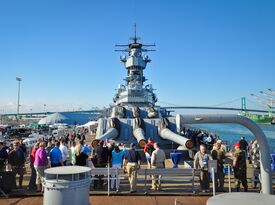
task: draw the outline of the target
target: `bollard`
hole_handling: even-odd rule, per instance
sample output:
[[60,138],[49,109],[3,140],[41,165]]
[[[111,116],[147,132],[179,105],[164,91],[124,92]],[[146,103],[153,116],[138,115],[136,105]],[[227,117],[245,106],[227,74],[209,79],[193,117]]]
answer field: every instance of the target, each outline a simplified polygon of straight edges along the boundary
[[229,188],[229,192],[231,192],[231,168],[229,163],[228,166],[228,180],[229,186],[228,184]]
[[217,195],[216,194],[215,192],[216,192],[215,188],[216,190],[215,183],[215,174],[214,167],[212,167],[211,170],[212,176],[213,190],[213,196]]
[[74,205],[89,205],[89,195],[91,179],[91,168],[79,166],[63,166],[59,167],[50,168],[45,170],[45,182],[43,183],[44,191],[43,204],[46,205],[69,205],[67,204]]

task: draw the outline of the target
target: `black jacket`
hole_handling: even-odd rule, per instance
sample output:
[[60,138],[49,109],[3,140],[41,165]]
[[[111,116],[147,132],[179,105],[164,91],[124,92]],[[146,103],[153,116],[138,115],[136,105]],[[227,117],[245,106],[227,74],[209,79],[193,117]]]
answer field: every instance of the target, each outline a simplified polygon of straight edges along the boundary
[[12,166],[19,167],[23,167],[25,162],[25,159],[23,151],[20,149],[19,148],[16,152],[16,150],[12,150],[9,154],[9,162],[11,165]]
[[108,148],[99,146],[96,146],[94,150],[95,155],[97,160],[97,164],[100,165],[107,165],[108,161]]

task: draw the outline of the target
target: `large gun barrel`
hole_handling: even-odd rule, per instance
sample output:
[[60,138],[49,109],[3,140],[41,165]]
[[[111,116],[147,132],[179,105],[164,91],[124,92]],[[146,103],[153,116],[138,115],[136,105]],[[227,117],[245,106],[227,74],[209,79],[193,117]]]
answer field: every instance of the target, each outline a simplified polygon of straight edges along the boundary
[[120,121],[116,118],[114,117],[109,119],[108,124],[109,129],[103,134],[101,134],[103,129],[103,124],[104,124],[102,120],[100,121],[99,125],[101,125],[100,130],[98,130],[98,134],[99,133],[102,135],[98,135],[95,140],[92,141],[92,146],[94,147],[99,143],[97,142],[102,141],[108,139],[114,139],[118,137],[120,132]]
[[187,138],[184,137],[177,134],[173,132],[169,129],[167,128],[163,128],[165,129],[160,130],[159,135],[164,139],[170,140],[176,142],[176,143],[184,146],[189,149],[192,149],[194,146],[193,142]]
[[100,142],[98,141],[103,141],[107,139],[114,139],[118,137],[119,133],[117,129],[115,128],[110,128],[107,132],[102,135],[98,137],[94,140],[92,142],[92,146],[94,147]]
[[179,144],[180,145],[184,146],[189,149],[192,149],[194,146],[193,142],[189,139],[179,135],[173,132],[168,128],[170,123],[168,119],[166,118],[161,118],[161,119],[158,123],[158,130],[159,136],[163,138],[164,139],[170,140],[175,142]]
[[140,147],[145,147],[146,143],[146,141],[144,135],[145,137],[145,133],[143,129],[141,128],[137,128],[133,130],[133,133],[134,137],[137,139],[137,143],[138,141]]
[[133,135],[137,140],[137,143],[138,141],[140,147],[145,147],[146,143],[145,136],[145,123],[143,119],[139,118],[135,118],[134,122]]
[[118,130],[115,128],[110,128],[109,130],[98,138],[96,139],[99,140],[114,139],[118,137]]

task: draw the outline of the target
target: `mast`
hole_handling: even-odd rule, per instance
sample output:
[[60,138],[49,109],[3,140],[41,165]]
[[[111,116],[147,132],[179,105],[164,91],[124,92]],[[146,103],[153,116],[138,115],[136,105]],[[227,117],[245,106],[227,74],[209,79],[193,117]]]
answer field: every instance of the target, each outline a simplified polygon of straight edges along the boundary
[[142,72],[146,69],[147,63],[151,62],[150,58],[146,55],[144,55],[145,52],[154,51],[156,50],[147,48],[151,47],[155,47],[155,44],[151,44],[145,45],[138,41],[142,38],[137,37],[136,24],[134,26],[134,36],[130,38],[131,43],[127,44],[116,44],[115,46],[121,48],[114,51],[127,52],[128,56],[122,55],[120,57],[121,62],[125,64],[124,65],[127,70],[127,75],[125,79],[127,85],[119,85],[118,92],[115,96],[114,101],[116,105],[120,105],[122,106],[126,105],[133,106],[154,106],[156,101],[157,101],[156,96],[153,92],[152,85],[146,85],[144,88],[144,82],[147,80]]

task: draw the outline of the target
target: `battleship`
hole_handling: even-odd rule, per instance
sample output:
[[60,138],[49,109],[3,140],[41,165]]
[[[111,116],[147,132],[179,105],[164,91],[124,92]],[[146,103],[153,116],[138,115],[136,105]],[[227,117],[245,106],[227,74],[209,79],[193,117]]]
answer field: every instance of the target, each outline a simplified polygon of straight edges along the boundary
[[[162,148],[169,149],[173,149],[177,148],[184,150],[196,149],[197,143],[196,139],[197,135],[201,137],[207,133],[203,132],[194,132],[192,137],[188,137],[183,133],[190,128],[182,126],[175,116],[172,116],[168,110],[156,105],[158,99],[155,93],[152,84],[145,85],[146,79],[144,74],[147,64],[151,62],[150,56],[143,54],[151,51],[155,51],[155,44],[144,44],[140,43],[140,37],[137,37],[135,28],[134,37],[130,38],[131,43],[115,45],[117,49],[115,51],[126,53],[129,55],[121,55],[120,59],[127,71],[127,75],[125,79],[126,84],[119,84],[117,91],[113,99],[114,105],[109,108],[105,111],[104,117],[98,119],[98,123],[95,140],[93,140],[92,145],[95,146],[99,141],[108,140],[118,143],[122,143],[126,144],[135,143],[141,148],[145,147],[148,138],[152,138],[154,141],[159,143]],[[206,135],[211,137],[207,141],[208,145],[214,144],[214,135]]]
[[261,192],[265,194],[272,194],[272,173],[270,163],[270,156],[267,139],[263,131],[250,119],[243,116],[230,114],[196,114],[182,115],[178,114],[174,116],[170,115],[169,111],[155,104],[158,100],[151,84],[144,85],[145,80],[144,71],[147,65],[151,60],[148,55],[143,54],[154,50],[155,44],[143,44],[139,42],[140,38],[136,34],[136,28],[134,37],[130,38],[131,42],[128,44],[115,45],[120,49],[114,50],[128,54],[120,56],[120,60],[124,65],[127,71],[127,75],[125,79],[126,85],[119,84],[117,92],[114,96],[114,105],[109,108],[105,111],[105,116],[98,119],[98,123],[95,138],[91,145],[96,146],[99,141],[107,140],[119,143],[129,144],[130,143],[137,143],[141,149],[146,145],[147,140],[151,138],[161,146],[165,150],[173,149],[173,146],[178,146],[177,149],[188,151],[190,157],[192,157],[190,150],[196,151],[201,143],[205,143],[210,150],[219,136],[204,133],[204,131],[200,130],[194,134],[191,138],[186,136],[186,129],[190,129],[190,124],[221,123],[235,123],[243,126],[250,130],[257,140],[261,151],[260,164],[261,175],[262,181]]
[[[144,85],[146,79],[144,75],[144,71],[147,65],[151,60],[145,53],[153,50],[148,48],[156,46],[154,45],[144,45],[138,42],[138,38],[135,31],[135,36],[131,38],[132,42],[127,45],[115,45],[121,48],[116,51],[128,52],[128,56],[121,55],[120,59],[127,71],[127,75],[125,79],[126,85],[119,85],[117,92],[114,97],[114,105],[105,110],[104,116],[98,119],[97,129],[95,140],[92,142],[95,147],[100,140],[107,140],[126,144],[133,143],[137,143],[141,149],[144,147],[149,137],[160,144],[164,148],[168,149],[174,146],[187,150],[196,150],[199,143],[197,138],[207,138],[204,142],[211,146],[215,141],[215,137],[205,133],[200,130],[200,132],[195,132],[195,138],[186,135],[186,130],[193,129],[189,124],[204,123],[235,123],[240,124],[248,128],[255,136],[259,143],[261,150],[261,178],[262,176],[261,190],[263,199],[269,198],[268,194],[272,194],[272,173],[270,167],[268,145],[265,134],[253,121],[243,116],[233,115],[188,115],[184,116],[180,115],[172,116],[168,110],[156,105],[158,100],[152,85]],[[67,198],[71,199],[75,196],[78,200],[79,193],[84,193],[83,189],[79,187],[76,189],[61,188],[54,184],[51,190],[59,195],[48,195],[49,202],[60,204],[58,200]],[[217,196],[227,197],[229,198],[221,198],[218,204],[222,201],[227,204],[232,202],[232,197],[236,202],[235,198],[240,201],[246,200],[251,198],[250,202],[255,199],[250,196],[255,196],[259,199],[260,194],[250,195],[246,193],[225,193]],[[204,195],[186,196],[182,196],[182,189],[176,197],[183,197],[191,203],[202,204],[208,199],[209,195]],[[41,197],[32,198],[32,194],[28,199],[34,201],[37,205],[42,203]],[[72,194],[72,190],[76,195],[65,195],[65,189],[71,190],[67,193]],[[112,197],[112,204],[115,203],[116,198]],[[211,202],[217,198],[216,197],[210,198]],[[130,198],[125,200],[125,196],[121,196],[125,202]],[[87,192],[87,200],[89,196],[89,192]],[[55,191],[58,189],[62,189],[62,191]],[[144,200],[143,195],[140,200]],[[270,201],[275,200],[270,197]],[[102,197],[99,202],[102,203]],[[93,199],[97,197],[93,195]],[[178,202],[176,198],[175,204]],[[213,187],[213,193],[215,192]]]

